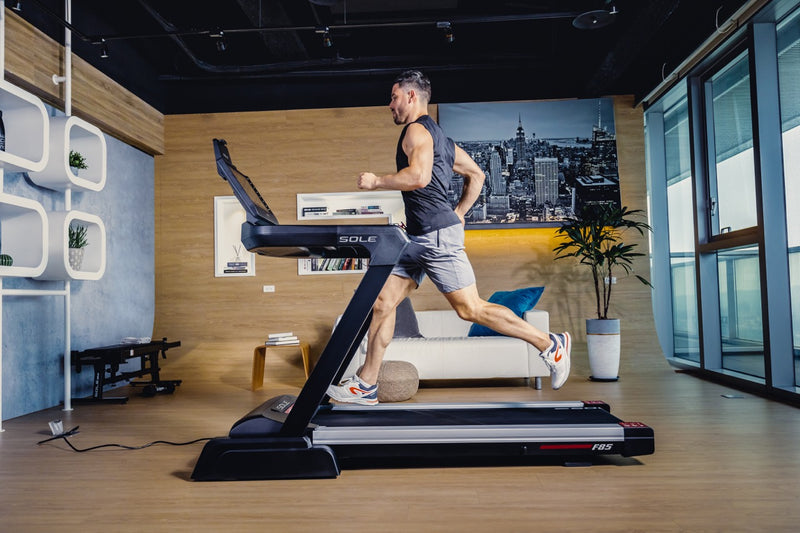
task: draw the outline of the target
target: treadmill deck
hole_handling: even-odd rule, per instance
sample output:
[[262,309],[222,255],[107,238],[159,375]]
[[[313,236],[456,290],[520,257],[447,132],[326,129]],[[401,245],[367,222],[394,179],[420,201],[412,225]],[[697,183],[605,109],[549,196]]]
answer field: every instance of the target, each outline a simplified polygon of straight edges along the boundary
[[391,404],[372,406],[335,405],[320,409],[312,421],[312,438],[314,443],[334,446],[361,444],[420,444],[540,442],[573,442],[584,441],[623,442],[625,437],[624,426],[603,406],[586,405],[582,402],[529,402],[525,403],[450,404]]

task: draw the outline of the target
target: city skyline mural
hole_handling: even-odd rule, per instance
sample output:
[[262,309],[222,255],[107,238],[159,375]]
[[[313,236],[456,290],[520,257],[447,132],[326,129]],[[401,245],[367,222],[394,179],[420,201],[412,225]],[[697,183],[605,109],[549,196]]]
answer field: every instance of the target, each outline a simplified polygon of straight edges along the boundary
[[[602,203],[620,206],[619,181],[613,107],[613,98],[575,100],[483,103],[438,104],[439,122],[446,134],[471,156],[487,175],[480,197],[466,216],[467,229],[515,227],[558,226],[585,205]],[[463,177],[454,173],[449,195],[452,205],[456,204],[463,188]]]

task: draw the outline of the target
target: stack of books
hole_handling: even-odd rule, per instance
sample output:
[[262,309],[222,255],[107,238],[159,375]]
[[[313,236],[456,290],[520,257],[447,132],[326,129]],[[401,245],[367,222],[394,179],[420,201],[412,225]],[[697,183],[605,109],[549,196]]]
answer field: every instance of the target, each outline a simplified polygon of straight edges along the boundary
[[269,334],[268,338],[265,342],[266,346],[299,345],[299,341],[298,337],[292,334],[292,332],[288,332],[284,333],[277,333]]

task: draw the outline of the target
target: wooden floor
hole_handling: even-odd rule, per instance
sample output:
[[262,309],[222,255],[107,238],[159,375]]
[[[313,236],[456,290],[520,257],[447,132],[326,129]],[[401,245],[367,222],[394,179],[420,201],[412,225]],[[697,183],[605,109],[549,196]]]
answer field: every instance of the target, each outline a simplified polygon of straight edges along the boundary
[[62,440],[39,446],[35,444],[48,436],[48,421],[61,418],[67,428],[80,425],[80,433],[70,440],[80,449],[107,443],[139,445],[158,440],[181,442],[226,434],[237,418],[276,393],[297,392],[303,374],[298,360],[268,361],[265,388],[257,392],[249,391],[252,346],[214,345],[182,346],[164,362],[162,377],[185,380],[174,394],[149,398],[134,397],[125,405],[78,405],[69,413],[57,408],[6,421],[0,439],[0,532],[279,531],[494,531],[797,531],[800,526],[800,414],[796,409],[673,372],[655,352],[639,357],[628,355],[617,383],[590,383],[580,346],[576,344],[572,378],[561,391],[527,389],[521,381],[420,389],[413,401],[599,399],[607,401],[618,418],[648,423],[656,432],[656,454],[637,458],[617,458],[589,467],[553,466],[345,470],[338,479],[204,483],[190,481],[190,475],[203,443],[180,447],[159,445],[136,451],[107,449],[75,454]]

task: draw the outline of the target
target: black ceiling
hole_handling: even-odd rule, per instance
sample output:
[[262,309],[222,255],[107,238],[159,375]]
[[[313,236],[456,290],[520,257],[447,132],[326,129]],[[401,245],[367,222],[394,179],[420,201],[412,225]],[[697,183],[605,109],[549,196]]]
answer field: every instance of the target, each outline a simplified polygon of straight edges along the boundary
[[[747,0],[393,0],[72,0],[73,51],[165,114],[387,104],[391,80],[401,70],[412,67],[424,70],[432,78],[435,102],[519,100],[633,94],[640,100],[659,82]],[[64,0],[23,0],[20,15],[58,41],[63,42]],[[577,15],[600,10],[598,20],[614,9],[609,26],[580,30],[572,24]],[[324,29],[328,28],[332,46],[324,47]],[[448,22],[452,30],[453,42],[445,38]],[[109,57],[100,58],[104,39]]]

